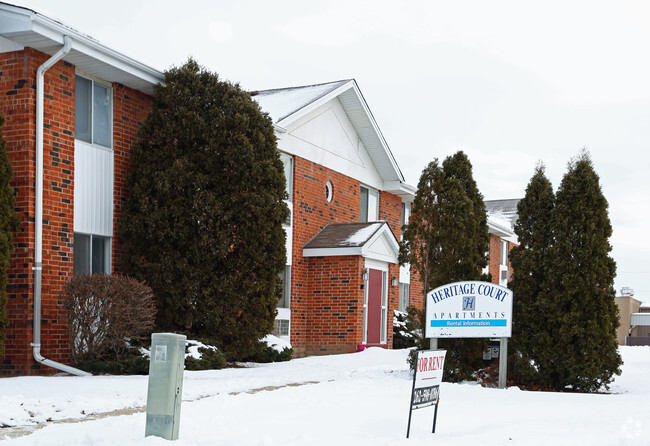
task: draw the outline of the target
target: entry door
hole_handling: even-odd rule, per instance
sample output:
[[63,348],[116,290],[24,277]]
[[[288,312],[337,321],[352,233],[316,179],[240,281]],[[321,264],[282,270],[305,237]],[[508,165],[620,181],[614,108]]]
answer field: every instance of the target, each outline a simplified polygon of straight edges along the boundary
[[386,321],[386,294],[385,283],[386,274],[383,270],[369,269],[368,286],[367,319],[367,345],[386,343],[385,329]]

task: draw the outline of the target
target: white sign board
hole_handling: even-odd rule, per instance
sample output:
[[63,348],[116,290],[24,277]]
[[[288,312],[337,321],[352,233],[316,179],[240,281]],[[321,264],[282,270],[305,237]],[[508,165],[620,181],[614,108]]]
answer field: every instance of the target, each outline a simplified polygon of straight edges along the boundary
[[435,432],[439,397],[439,389],[442,381],[444,362],[446,354],[446,350],[417,351],[417,361],[413,381],[407,431],[406,437],[409,439],[412,412],[413,410],[434,405],[435,407],[432,432]]
[[511,337],[513,294],[509,289],[489,282],[473,281],[466,281],[444,285],[429,292],[426,297],[426,327],[425,334],[427,338],[500,338]]
[[417,362],[414,377],[413,393],[412,398],[412,409],[416,409],[432,405],[437,404],[440,383],[442,383],[443,369],[446,352],[445,350],[418,351]]

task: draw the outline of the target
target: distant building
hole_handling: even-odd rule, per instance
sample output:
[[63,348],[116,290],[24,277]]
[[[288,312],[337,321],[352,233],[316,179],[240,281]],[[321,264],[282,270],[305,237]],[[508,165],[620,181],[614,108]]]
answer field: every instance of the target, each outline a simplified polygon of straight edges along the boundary
[[518,239],[514,231],[514,226],[518,218],[517,211],[517,205],[521,199],[506,199],[504,200],[486,200],[485,203],[488,216],[488,226],[490,234],[490,249],[488,270],[494,282],[502,286],[507,286],[512,274],[512,269],[510,264],[509,255],[510,250],[514,246],[518,245]]
[[643,302],[633,298],[634,292],[629,288],[625,287],[620,294],[625,294],[615,298],[619,311],[619,319],[620,325],[617,329],[617,340],[619,345],[650,345],[650,307],[643,306]]

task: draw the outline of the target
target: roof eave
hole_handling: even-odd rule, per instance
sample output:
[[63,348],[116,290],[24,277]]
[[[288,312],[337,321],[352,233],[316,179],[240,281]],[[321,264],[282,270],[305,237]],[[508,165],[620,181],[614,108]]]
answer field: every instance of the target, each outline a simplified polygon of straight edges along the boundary
[[384,187],[383,190],[387,192],[401,197],[404,201],[411,202],[414,200],[415,195],[417,191],[417,188],[411,185],[404,182],[398,181],[392,181],[390,182],[384,183]]
[[518,244],[518,238],[514,232],[514,231],[490,219],[489,215],[487,221],[489,233],[496,235],[505,240]]
[[[22,42],[35,41],[34,36],[40,36],[46,39],[37,46],[33,44],[33,48],[48,54],[54,54],[64,42],[64,36],[68,36],[71,42],[72,49],[64,60],[78,67],[82,67],[84,62],[93,62],[87,64],[101,68],[102,73],[111,73],[113,78],[104,80],[117,82],[148,94],[152,94],[154,85],[164,82],[164,73],[107,47],[90,37],[62,24],[57,21],[28,9],[11,5],[0,3],[0,15],[5,15],[4,23],[11,23],[12,26],[3,26],[0,35],[25,46]],[[84,68],[84,72],[95,75],[92,68]]]
[[[323,96],[279,120],[276,125],[285,127],[326,103],[334,99],[338,98],[360,137],[381,177],[386,182],[405,182],[404,177],[367,104],[355,80],[351,79]],[[353,94],[352,99],[356,106],[361,107],[367,120],[367,124],[372,129],[371,136],[364,135],[359,126],[362,125],[354,117],[349,104],[340,97],[351,90]]]

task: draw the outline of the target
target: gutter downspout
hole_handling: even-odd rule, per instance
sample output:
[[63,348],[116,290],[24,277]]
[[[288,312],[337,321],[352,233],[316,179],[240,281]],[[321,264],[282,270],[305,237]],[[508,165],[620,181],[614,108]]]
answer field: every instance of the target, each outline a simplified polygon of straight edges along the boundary
[[37,71],[36,82],[36,173],[35,208],[36,215],[35,220],[35,252],[34,281],[34,306],[33,329],[33,355],[35,360],[44,365],[78,376],[91,376],[90,373],[44,358],[40,353],[41,341],[42,268],[43,228],[43,176],[44,172],[43,163],[44,139],[43,135],[44,123],[44,73],[71,51],[71,39],[66,35],[62,37],[65,45],[54,55],[39,67]]

